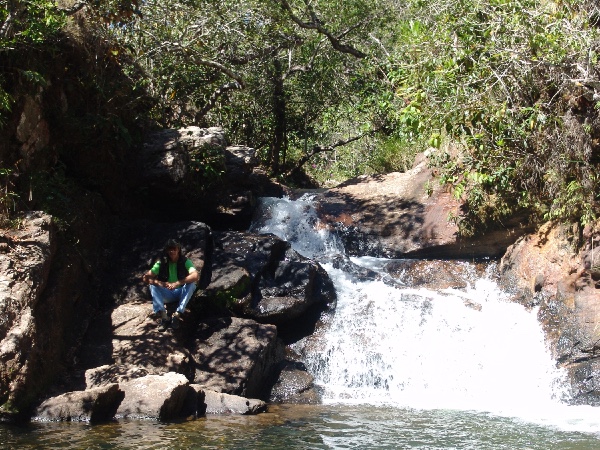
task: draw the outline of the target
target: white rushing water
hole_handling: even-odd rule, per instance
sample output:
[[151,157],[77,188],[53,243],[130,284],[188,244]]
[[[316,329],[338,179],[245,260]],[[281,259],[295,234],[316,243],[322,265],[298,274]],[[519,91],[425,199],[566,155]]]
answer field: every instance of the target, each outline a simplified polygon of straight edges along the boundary
[[[484,277],[470,283],[466,289],[434,290],[395,285],[378,280],[359,281],[349,274],[332,266],[324,256],[344,252],[339,243],[329,237],[327,231],[319,226],[309,195],[298,200],[280,199],[264,199],[261,222],[252,226],[255,232],[273,233],[290,242],[299,253],[311,258],[318,257],[334,282],[338,298],[335,313],[316,344],[305,347],[316,349],[305,354],[306,364],[322,391],[325,403],[384,405],[403,408],[477,411],[573,431],[600,432],[600,409],[587,406],[568,406],[563,401],[566,396],[566,380],[564,372],[557,368],[546,347],[543,332],[536,318],[536,311],[508,301],[506,296],[490,278]],[[387,261],[366,257],[350,259],[358,265],[380,272]]]

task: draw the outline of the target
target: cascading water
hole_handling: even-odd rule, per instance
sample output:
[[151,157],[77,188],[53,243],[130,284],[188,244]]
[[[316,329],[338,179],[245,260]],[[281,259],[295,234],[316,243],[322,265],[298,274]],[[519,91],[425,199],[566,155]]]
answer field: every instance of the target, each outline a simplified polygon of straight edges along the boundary
[[344,253],[340,244],[330,237],[325,229],[319,226],[310,195],[305,195],[298,200],[263,198],[261,217],[252,227],[254,232],[275,234],[291,243],[294,249],[305,256],[318,259],[334,281],[338,297],[335,313],[315,343],[298,342],[296,346],[321,390],[324,403],[384,405],[402,408],[463,410],[478,411],[566,429],[597,432],[600,428],[600,412],[597,408],[566,405],[565,374],[557,368],[545,345],[543,333],[536,317],[536,312],[510,302],[489,276],[476,279],[471,272],[466,288],[437,290],[404,286],[401,279],[395,283],[385,282],[384,266],[390,261],[374,258],[351,258],[351,262],[381,274],[379,278],[360,281],[348,272],[335,268],[331,261],[334,253]]

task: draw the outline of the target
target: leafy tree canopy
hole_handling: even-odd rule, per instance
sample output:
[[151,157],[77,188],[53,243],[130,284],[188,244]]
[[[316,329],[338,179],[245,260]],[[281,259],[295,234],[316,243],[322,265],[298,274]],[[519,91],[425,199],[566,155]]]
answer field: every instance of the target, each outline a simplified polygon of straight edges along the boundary
[[[132,83],[132,92],[152,98],[150,117],[159,126],[220,125],[227,129],[232,141],[256,147],[274,175],[291,176],[303,170],[320,183],[335,182],[360,174],[408,169],[415,153],[429,148],[430,162],[438,168],[441,183],[446,183],[465,204],[464,214],[456,218],[464,233],[472,233],[524,212],[532,220],[575,220],[585,223],[597,219],[600,151],[598,40],[600,14],[593,0],[351,0],[337,3],[330,0],[248,0],[215,2],[207,0],[86,1],[10,0],[0,6],[0,57],[28,45],[43,48],[58,35],[75,15],[85,20]],[[0,88],[0,113],[11,108],[9,92]]]

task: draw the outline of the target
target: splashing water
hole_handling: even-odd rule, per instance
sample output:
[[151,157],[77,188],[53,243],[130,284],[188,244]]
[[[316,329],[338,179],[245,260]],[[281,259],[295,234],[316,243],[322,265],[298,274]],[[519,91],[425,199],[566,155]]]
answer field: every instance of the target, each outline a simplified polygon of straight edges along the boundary
[[[537,320],[537,312],[508,301],[507,297],[488,276],[469,283],[466,289],[433,290],[422,288],[401,287],[378,280],[360,280],[326,262],[322,262],[336,286],[338,298],[335,314],[315,342],[308,344],[304,340],[296,344],[296,350],[304,356],[306,365],[320,388],[324,403],[384,405],[401,408],[467,410],[518,418],[525,421],[564,429],[591,432],[600,432],[600,409],[587,406],[567,406],[566,373],[556,367],[545,344],[543,332]],[[290,242],[299,253],[312,258],[342,252],[341,246],[319,224],[309,195],[298,200],[264,199],[265,219],[253,226],[254,231],[274,234]],[[352,257],[352,263],[378,271],[382,271],[383,259]]]
[[304,256],[311,258],[343,252],[343,247],[335,237],[331,235],[327,229],[320,226],[313,203],[314,195],[306,194],[296,200],[291,200],[287,197],[281,198],[273,198],[269,197],[261,199],[255,219],[250,228],[255,233],[272,233],[291,244],[296,251]]

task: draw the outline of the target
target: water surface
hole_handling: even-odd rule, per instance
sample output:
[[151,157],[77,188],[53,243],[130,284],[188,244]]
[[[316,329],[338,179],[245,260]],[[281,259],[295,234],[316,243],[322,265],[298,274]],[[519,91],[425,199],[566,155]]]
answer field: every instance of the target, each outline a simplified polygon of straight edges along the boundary
[[319,405],[315,406],[272,406],[269,413],[253,416],[216,416],[178,423],[167,424],[139,421],[130,421],[94,426],[77,423],[34,423],[24,428],[0,426],[0,449],[39,449],[46,448],[79,449],[244,449],[250,450],[281,449],[291,450],[322,449],[420,449],[526,450],[587,450],[600,448],[600,434],[558,430],[552,427],[540,426],[512,419],[474,412],[445,410],[421,410],[359,405]]

